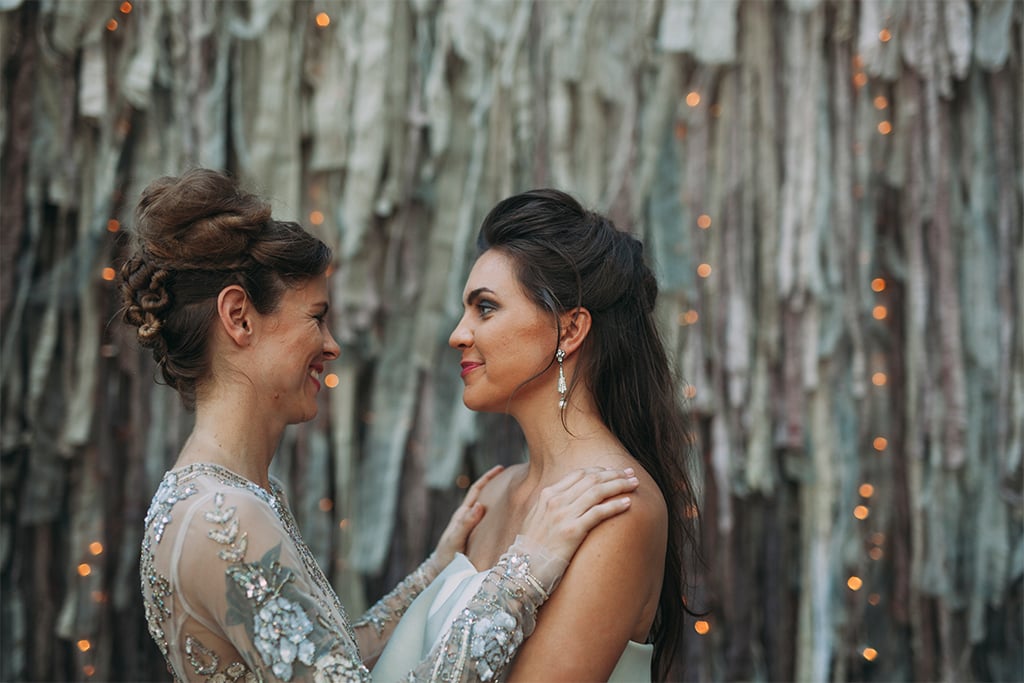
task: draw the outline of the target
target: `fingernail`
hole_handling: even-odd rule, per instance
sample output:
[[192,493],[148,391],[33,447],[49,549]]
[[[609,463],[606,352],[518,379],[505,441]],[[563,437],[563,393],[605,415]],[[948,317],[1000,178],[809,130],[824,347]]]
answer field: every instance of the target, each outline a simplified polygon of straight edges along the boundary
[[632,467],[628,467],[624,469],[624,473],[628,476],[632,475],[634,474],[634,470]]
[[634,477],[632,477],[627,480],[627,482],[633,484],[638,484],[638,478]]

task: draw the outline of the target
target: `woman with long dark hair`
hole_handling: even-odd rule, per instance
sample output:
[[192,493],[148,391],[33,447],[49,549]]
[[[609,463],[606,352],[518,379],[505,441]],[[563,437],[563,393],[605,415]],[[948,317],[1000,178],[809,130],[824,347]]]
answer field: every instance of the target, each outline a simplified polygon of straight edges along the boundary
[[[578,550],[556,594],[539,613],[536,631],[520,650],[509,672],[509,681],[636,681],[667,678],[678,644],[684,607],[687,554],[696,551],[696,498],[688,477],[690,442],[680,401],[681,394],[654,321],[657,282],[643,256],[642,243],[561,191],[536,189],[501,201],[484,220],[478,237],[479,256],[464,288],[462,318],[450,336],[450,346],[460,351],[465,405],[473,410],[509,414],[522,427],[529,453],[528,462],[506,468],[482,489],[480,499],[490,512],[471,535],[467,547],[413,606],[374,672],[397,665],[400,650],[428,649],[445,630],[440,614],[457,615],[462,600],[468,599],[481,573],[494,565],[519,523],[535,505],[539,491],[570,469],[586,466],[635,468],[640,481],[629,515],[615,518],[592,532]],[[421,613],[432,615],[420,626],[414,616]]]

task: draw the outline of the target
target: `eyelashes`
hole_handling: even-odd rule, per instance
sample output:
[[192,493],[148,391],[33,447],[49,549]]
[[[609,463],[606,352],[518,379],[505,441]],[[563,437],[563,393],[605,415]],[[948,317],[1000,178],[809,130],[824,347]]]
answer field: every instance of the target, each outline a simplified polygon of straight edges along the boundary
[[486,299],[482,299],[477,301],[475,305],[479,314],[484,317],[493,312],[499,307],[495,303]]

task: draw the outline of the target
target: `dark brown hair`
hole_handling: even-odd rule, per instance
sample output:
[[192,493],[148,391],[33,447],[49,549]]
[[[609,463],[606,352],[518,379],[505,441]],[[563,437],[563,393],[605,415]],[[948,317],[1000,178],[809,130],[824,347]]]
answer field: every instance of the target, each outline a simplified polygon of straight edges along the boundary
[[273,220],[268,201],[242,190],[231,176],[208,169],[193,169],[180,176],[157,178],[145,188],[137,207],[128,258],[120,270],[119,286],[123,299],[123,320],[137,329],[137,339],[142,346],[150,348],[166,383],[178,391],[188,409],[195,406],[196,385],[209,374],[208,334],[216,312],[216,298],[223,288],[234,283],[243,287],[259,313],[273,313],[285,289],[326,272],[331,260],[331,249],[296,223]]
[[658,288],[655,277],[644,260],[642,242],[617,228],[608,218],[583,208],[574,198],[558,190],[540,189],[513,196],[497,204],[483,221],[478,240],[478,250],[496,249],[513,260],[518,282],[537,305],[557,315],[581,306],[591,311],[592,327],[581,347],[577,369],[569,387],[570,394],[581,380],[592,392],[602,420],[658,484],[668,509],[669,530],[666,562],[658,610],[651,634],[654,645],[653,678],[666,679],[681,637],[688,564],[686,552],[698,556],[697,500],[689,475],[692,444],[680,399],[680,393],[653,315]]

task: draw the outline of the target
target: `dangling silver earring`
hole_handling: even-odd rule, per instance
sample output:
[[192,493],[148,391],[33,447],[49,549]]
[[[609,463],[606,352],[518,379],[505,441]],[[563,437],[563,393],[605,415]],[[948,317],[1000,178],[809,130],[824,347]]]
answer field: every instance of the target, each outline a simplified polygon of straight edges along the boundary
[[566,397],[567,387],[563,369],[563,363],[566,353],[560,348],[556,352],[555,357],[559,365],[558,372],[558,381],[557,388],[559,395],[559,408],[564,410],[566,403]]

